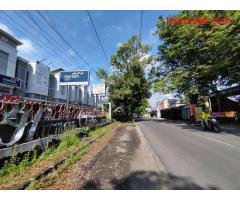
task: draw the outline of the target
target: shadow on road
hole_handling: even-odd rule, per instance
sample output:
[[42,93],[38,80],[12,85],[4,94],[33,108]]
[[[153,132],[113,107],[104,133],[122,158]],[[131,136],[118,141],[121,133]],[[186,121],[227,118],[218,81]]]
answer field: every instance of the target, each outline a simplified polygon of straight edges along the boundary
[[214,186],[211,186],[204,188],[195,183],[188,178],[179,177],[171,174],[161,173],[157,173],[153,171],[138,171],[133,173],[132,173],[128,176],[121,179],[113,179],[109,181],[110,187],[111,188],[105,186],[104,181],[98,180],[90,180],[84,185],[82,189],[95,190],[105,189],[126,190],[157,190],[161,189],[180,190],[205,190],[203,189],[213,190],[220,189]]

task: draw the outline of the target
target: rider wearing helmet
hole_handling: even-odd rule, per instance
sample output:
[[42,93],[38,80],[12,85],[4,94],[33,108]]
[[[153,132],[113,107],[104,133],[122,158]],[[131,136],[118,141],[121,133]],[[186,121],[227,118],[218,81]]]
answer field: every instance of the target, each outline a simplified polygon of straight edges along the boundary
[[208,129],[210,127],[209,120],[212,116],[211,117],[210,110],[210,106],[207,96],[205,99],[205,102],[203,106],[202,105],[202,110],[201,119],[202,117],[201,123],[202,127],[205,127],[203,128]]

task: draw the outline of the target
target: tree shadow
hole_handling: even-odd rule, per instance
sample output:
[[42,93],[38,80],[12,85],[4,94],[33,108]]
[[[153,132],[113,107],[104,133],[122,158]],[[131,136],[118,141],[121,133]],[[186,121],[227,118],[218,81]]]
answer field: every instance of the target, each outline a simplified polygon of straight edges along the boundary
[[109,181],[110,187],[105,185],[101,180],[90,180],[80,189],[95,190],[107,189],[122,190],[167,190],[165,189],[172,190],[206,190],[204,189],[211,190],[221,189],[214,186],[203,187],[195,183],[189,178],[182,177],[176,176],[170,173],[157,173],[153,171],[137,171],[130,174],[130,175],[120,179],[115,178]]

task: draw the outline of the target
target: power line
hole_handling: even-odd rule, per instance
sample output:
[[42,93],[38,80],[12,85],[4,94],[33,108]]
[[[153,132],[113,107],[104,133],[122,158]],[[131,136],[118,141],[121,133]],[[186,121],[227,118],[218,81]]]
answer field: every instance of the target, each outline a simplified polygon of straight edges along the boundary
[[[36,36],[32,34],[31,35],[29,31],[23,31],[19,29],[19,26],[14,26],[16,30],[20,30],[18,31],[22,33],[22,34],[26,34],[27,33],[33,37],[34,39],[34,43],[38,46],[43,49],[47,49],[49,54],[53,56],[53,57],[57,56],[60,61],[65,65],[68,66],[68,65],[73,65],[68,63],[70,63],[70,61],[75,65],[77,64],[72,60],[67,57],[67,59],[69,59],[69,62],[67,62],[67,60],[63,60],[61,59],[62,55],[60,55],[58,51],[52,51],[50,44],[52,44],[52,41],[46,40],[45,36],[44,39],[48,42],[46,42],[45,46],[41,43],[39,43],[35,40]],[[33,29],[29,29],[31,30],[36,30],[41,36],[42,34],[41,29],[40,31],[30,23],[22,16],[16,12],[15,12],[19,17],[21,19]],[[13,18],[9,15],[3,11],[1,12],[6,15],[9,19],[18,25],[19,25],[19,22],[16,21],[15,18]],[[59,48],[58,49],[64,53],[66,53],[67,52],[63,49]],[[56,49],[58,47],[55,45]],[[24,13],[25,15],[27,14],[25,13]],[[54,54],[54,55],[52,54],[53,52]],[[46,47],[48,46],[49,48]],[[41,57],[43,56],[38,56]],[[64,54],[66,55],[68,54]]]
[[54,25],[50,23],[48,19],[39,11],[37,11],[37,12],[41,18],[45,21],[56,34],[61,38],[65,45],[67,45],[81,60],[94,71],[95,71],[91,66],[86,60],[87,59],[82,58],[84,57],[80,55],[72,46],[63,36],[57,29]]
[[142,38],[141,39],[142,35],[142,31],[143,17],[143,11],[142,9],[140,16],[140,29],[139,34],[140,42]]
[[[37,25],[38,30],[37,30],[39,34],[43,36],[44,38],[48,43],[47,43],[48,45],[51,44],[55,46],[55,48],[59,49],[61,51],[66,55],[68,54],[69,56],[74,58],[76,61],[77,62],[78,62],[74,56],[69,53],[64,48],[63,50],[62,45],[61,45],[55,40],[56,39],[51,37],[50,37],[48,33],[43,29],[42,29],[40,24],[36,21],[29,11],[26,11],[26,14],[24,11],[24,13],[35,25],[36,27]],[[57,56],[58,57],[62,57],[62,55],[58,54],[58,51],[54,51],[54,52]],[[73,62],[73,60],[70,61],[75,65],[79,65],[80,64],[81,66],[81,63],[77,64],[77,63]],[[51,38],[51,40],[49,39]],[[54,42],[56,43],[53,43]]]
[[98,41],[99,42],[105,57],[106,61],[109,66],[110,67],[111,67],[110,63],[109,63],[107,55],[102,43],[98,33],[96,29],[95,25],[92,19],[90,12],[87,10],[87,14],[88,14],[90,20],[94,30],[97,37]]

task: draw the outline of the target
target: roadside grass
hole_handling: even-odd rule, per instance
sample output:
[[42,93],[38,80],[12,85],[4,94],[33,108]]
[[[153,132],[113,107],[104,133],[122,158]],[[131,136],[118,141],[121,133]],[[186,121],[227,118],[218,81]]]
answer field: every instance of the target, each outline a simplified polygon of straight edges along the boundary
[[[86,141],[80,139],[77,135],[77,129],[73,130],[67,131],[62,138],[60,144],[56,147],[50,147],[46,148],[44,152],[38,157],[37,152],[30,152],[25,154],[21,161],[16,155],[12,156],[9,160],[4,163],[0,170],[0,189],[8,188],[12,186],[17,185],[35,175],[40,171],[49,166],[54,165],[55,162],[68,156],[73,152],[80,148],[84,146],[78,153],[71,157],[67,160],[59,167],[58,172],[59,174],[63,170],[69,167],[75,163],[84,155],[88,152],[89,146],[86,145]],[[103,133],[107,135],[111,133],[110,125],[106,125],[108,126],[101,127],[89,132],[88,135],[89,136],[96,139],[99,135]],[[35,180],[26,188],[31,189],[35,188],[36,182]]]
[[[86,154],[89,152],[90,146],[91,145],[85,145],[88,143],[84,142],[86,143],[81,145],[84,146],[78,153],[71,157],[67,160],[59,167],[51,173],[46,177],[44,177],[41,179],[37,181],[34,181],[27,187],[24,189],[31,190],[35,190],[44,189],[48,187],[54,183],[56,181],[57,181],[59,174],[60,174],[65,170],[69,168],[75,164],[78,161]],[[88,137],[94,138],[97,140],[94,142],[99,142],[101,138],[97,138],[100,134],[104,133],[104,135],[109,135],[113,132],[112,131],[109,125],[104,127],[98,128],[93,131],[88,132]],[[62,148],[61,146],[60,149]]]
[[49,186],[53,184],[53,183],[57,181],[59,175],[65,170],[69,168],[82,158],[83,156],[89,152],[89,146],[90,145],[86,146],[82,149],[76,154],[64,162],[61,166],[45,177],[42,177],[41,179],[33,181],[33,182],[24,189],[28,190],[36,190],[45,189]]

